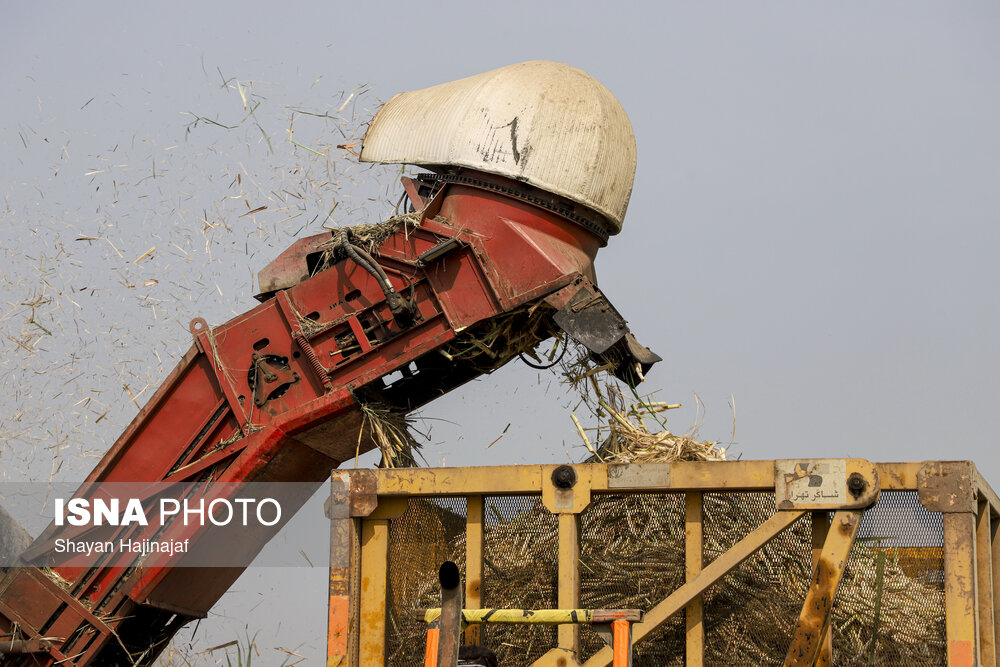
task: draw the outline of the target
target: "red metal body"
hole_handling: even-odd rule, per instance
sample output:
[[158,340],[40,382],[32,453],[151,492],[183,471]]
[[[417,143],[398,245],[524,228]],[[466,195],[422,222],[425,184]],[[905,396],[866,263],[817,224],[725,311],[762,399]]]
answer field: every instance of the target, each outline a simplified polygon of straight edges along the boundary
[[[320,271],[309,269],[331,234],[300,240],[269,266],[260,279],[263,288],[276,287],[258,307],[214,329],[197,319],[191,324],[195,344],[90,475],[87,482],[284,481],[322,483],[332,468],[375,445],[358,435],[362,426],[358,395],[372,395],[410,409],[480,374],[476,364],[451,363],[437,351],[493,319],[545,298],[555,310],[582,288],[593,290],[593,261],[602,240],[554,213],[500,193],[466,185],[446,184],[426,202],[417,194],[415,182],[406,183],[412,201],[422,214],[418,225],[398,229],[374,254],[397,291],[414,299],[419,315],[403,327],[395,321],[377,280],[355,263],[343,259]],[[12,568],[0,582],[0,632],[30,644],[35,653],[0,653],[2,665],[92,665],[149,664],[177,629],[194,618],[203,617],[241,572],[241,568],[60,568],[61,585],[37,567]],[[382,378],[401,369],[403,379],[387,387]],[[267,537],[242,546],[256,554]],[[504,179],[476,175],[498,184]]]

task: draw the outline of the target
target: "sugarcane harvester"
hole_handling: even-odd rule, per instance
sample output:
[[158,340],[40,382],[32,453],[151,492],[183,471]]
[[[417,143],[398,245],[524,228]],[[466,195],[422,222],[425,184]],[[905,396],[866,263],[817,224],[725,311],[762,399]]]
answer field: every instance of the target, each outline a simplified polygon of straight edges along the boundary
[[[418,165],[427,173],[402,180],[412,211],[380,225],[333,231],[298,240],[259,273],[260,305],[222,325],[210,327],[201,319],[192,320],[193,346],[89,476],[86,482],[301,482],[319,487],[333,468],[376,446],[365,429],[362,406],[376,404],[405,413],[501,365],[561,331],[587,347],[625,381],[634,385],[659,357],[637,343],[622,317],[598,289],[593,263],[597,252],[621,227],[634,179],[635,142],[627,116],[611,92],[583,71],[562,64],[535,60],[391,98],[375,116],[363,140],[361,161]],[[134,566],[56,567],[54,573],[32,565],[32,559],[59,531],[51,525],[0,580],[0,663],[7,665],[149,665],[178,628],[208,612],[242,572],[243,567]],[[272,534],[247,532],[234,547],[256,554]]]

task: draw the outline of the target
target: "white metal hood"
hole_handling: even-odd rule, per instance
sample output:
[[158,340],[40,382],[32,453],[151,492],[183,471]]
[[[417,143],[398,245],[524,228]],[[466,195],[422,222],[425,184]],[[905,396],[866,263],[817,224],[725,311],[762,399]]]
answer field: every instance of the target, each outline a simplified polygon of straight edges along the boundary
[[396,94],[377,113],[364,137],[361,161],[431,166],[442,165],[466,167],[516,179],[586,206],[607,218],[611,235],[620,231],[631,193],[636,165],[636,146],[631,124],[622,106],[607,88],[581,69],[549,61],[529,61],[421,90]]

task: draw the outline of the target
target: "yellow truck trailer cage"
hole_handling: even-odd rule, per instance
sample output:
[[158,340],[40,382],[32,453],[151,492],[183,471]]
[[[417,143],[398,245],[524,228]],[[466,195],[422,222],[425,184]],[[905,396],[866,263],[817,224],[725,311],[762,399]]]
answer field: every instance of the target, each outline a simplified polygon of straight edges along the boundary
[[[551,465],[334,471],[328,513],[332,521],[328,666],[424,665],[425,609],[438,606],[437,567],[450,559],[463,569],[465,609],[640,609],[643,620],[631,624],[634,665],[772,664],[799,665],[997,665],[997,620],[993,592],[1000,584],[1000,500],[970,461],[874,463],[859,459],[794,459],[753,461]],[[496,650],[503,665],[608,667],[612,664],[612,648],[587,624],[512,626],[469,624],[464,640]]]

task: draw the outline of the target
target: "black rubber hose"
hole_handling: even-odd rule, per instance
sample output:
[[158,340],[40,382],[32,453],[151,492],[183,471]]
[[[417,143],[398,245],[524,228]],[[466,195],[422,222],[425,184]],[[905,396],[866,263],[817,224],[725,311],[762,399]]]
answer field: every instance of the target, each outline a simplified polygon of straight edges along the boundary
[[381,265],[365,250],[357,246],[351,245],[352,249],[375,269],[378,275],[379,280],[390,293],[396,291],[392,285],[387,275]]
[[375,278],[381,289],[394,319],[399,326],[404,328],[410,325],[419,313],[414,300],[414,288],[411,280],[410,285],[411,298],[407,300],[403,295],[397,293],[383,268],[367,251],[351,243],[346,230],[339,230],[337,242],[351,260]]
[[550,369],[561,362],[569,346],[568,341],[564,340],[563,343],[563,348],[559,356],[550,365],[542,365],[536,364],[529,360],[522,352],[518,355],[525,364],[532,368],[540,370],[545,370]]
[[340,229],[338,235],[338,245],[343,248],[350,259],[375,278],[386,296],[395,292],[395,290],[381,266],[364,250],[350,243],[346,230]]

